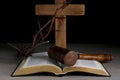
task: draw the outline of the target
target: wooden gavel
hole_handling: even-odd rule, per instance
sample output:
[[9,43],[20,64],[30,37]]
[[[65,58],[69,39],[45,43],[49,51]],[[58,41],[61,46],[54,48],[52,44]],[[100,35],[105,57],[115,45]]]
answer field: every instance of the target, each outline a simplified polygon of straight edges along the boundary
[[79,59],[94,60],[101,61],[99,62],[107,61],[111,61],[112,59],[112,55],[110,54],[89,54],[76,52],[68,49],[56,46],[51,46],[48,50],[48,56],[53,59],[58,61],[68,66],[71,66],[75,64],[78,58]]

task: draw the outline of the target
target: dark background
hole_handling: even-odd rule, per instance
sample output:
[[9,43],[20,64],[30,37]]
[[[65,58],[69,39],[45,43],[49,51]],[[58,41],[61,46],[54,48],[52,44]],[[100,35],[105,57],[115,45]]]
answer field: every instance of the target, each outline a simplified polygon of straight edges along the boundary
[[[116,44],[118,45],[120,43],[119,34],[120,34],[119,27],[119,11],[117,2],[114,0],[110,1],[100,0],[72,0],[72,3],[70,4],[85,4],[86,7],[85,16],[84,16],[73,17],[67,16],[67,43],[89,43]],[[4,0],[4,3],[2,0],[0,7],[0,17],[1,15],[0,22],[0,41],[1,43],[12,42],[18,42],[27,43],[31,42],[33,38],[32,37],[38,29],[38,27],[37,23],[38,17],[41,21],[41,25],[45,24],[50,18],[49,16],[43,16],[45,17],[37,16],[35,14],[35,4],[54,4],[54,0]],[[50,42],[54,42],[54,32],[52,32],[50,36],[46,39],[50,40]]]

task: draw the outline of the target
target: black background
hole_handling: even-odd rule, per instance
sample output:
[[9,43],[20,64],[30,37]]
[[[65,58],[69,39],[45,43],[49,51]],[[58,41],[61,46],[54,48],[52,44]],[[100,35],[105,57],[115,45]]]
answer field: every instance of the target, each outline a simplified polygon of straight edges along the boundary
[[[119,35],[120,34],[119,27],[119,11],[118,2],[114,0],[110,1],[102,0],[72,0],[72,3],[70,4],[85,4],[86,8],[85,9],[85,15],[83,16],[73,17],[67,16],[67,43],[98,43],[113,44],[117,44],[117,46],[120,42]],[[35,33],[37,29],[38,31],[37,19],[40,18],[42,26],[45,22],[49,20],[51,18],[48,16],[41,17],[35,15],[35,4],[54,4],[54,0],[5,0],[1,2],[0,3],[0,17],[1,15],[0,22],[0,41],[1,43],[12,42],[18,42],[27,43],[31,42],[33,38],[32,37]],[[50,40],[50,42],[54,42],[54,32],[52,32],[50,36],[46,39]]]

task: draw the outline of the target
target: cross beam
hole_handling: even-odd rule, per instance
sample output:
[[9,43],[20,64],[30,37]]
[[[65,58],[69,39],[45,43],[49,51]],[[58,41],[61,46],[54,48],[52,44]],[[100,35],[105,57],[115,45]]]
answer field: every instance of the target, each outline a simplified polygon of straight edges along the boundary
[[[66,8],[65,7],[60,15],[59,13],[59,15],[55,20],[55,43],[56,45],[61,47],[66,48],[66,16],[81,16],[85,14],[85,5],[81,4],[69,4]],[[45,15],[47,16],[54,15],[55,12],[57,8],[59,8],[62,4],[66,2],[66,0],[55,0],[55,5],[46,4],[42,5],[36,5],[35,8],[35,14],[40,16]],[[62,24],[61,22],[62,20]]]

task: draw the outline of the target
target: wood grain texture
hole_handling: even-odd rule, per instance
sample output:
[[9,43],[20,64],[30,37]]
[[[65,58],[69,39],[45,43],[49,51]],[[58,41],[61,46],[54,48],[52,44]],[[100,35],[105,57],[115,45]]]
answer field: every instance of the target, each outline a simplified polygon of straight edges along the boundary
[[103,53],[99,54],[87,54],[83,53],[85,54],[79,54],[79,59],[94,60],[96,60],[101,62],[106,61],[112,61],[112,57],[113,58],[111,54],[101,54]]
[[78,58],[78,55],[74,53],[76,52],[72,51],[71,51],[68,49],[57,46],[51,46],[48,50],[48,56],[53,59],[62,63],[68,66],[71,66],[75,64]]
[[[74,16],[81,16],[85,14],[85,6],[82,4],[71,4],[69,5],[63,10],[61,15]],[[48,15],[46,16],[50,15],[48,16],[53,15],[54,15],[55,12],[57,8],[61,7],[61,5],[51,5],[47,4],[45,5],[37,5],[35,6],[36,10],[35,8],[35,14],[40,16],[41,15]]]
[[65,16],[61,18],[57,18],[55,21],[55,43],[56,45],[61,47],[66,48],[66,17]]
[[[61,47],[66,48],[66,17],[64,13],[63,14],[63,9],[61,13],[60,11],[58,15],[57,13],[58,17],[58,18],[55,19],[55,43],[56,45]],[[65,1],[67,0],[55,0],[55,4],[58,5],[60,5],[60,7],[62,3],[62,5],[67,2]],[[58,6],[57,8],[59,8]],[[62,16],[61,17],[61,15],[62,15]]]
[[[85,14],[85,5],[81,4],[69,4],[68,6],[63,9],[61,8],[62,9],[58,11],[56,15],[57,16],[55,20],[55,43],[56,45],[61,47],[66,48],[66,16],[81,16]],[[55,15],[56,10],[61,7],[66,3],[66,0],[55,0],[55,5],[46,4],[40,5],[36,5],[35,8],[35,14],[39,16],[45,15],[43,16],[47,15],[45,16]]]

